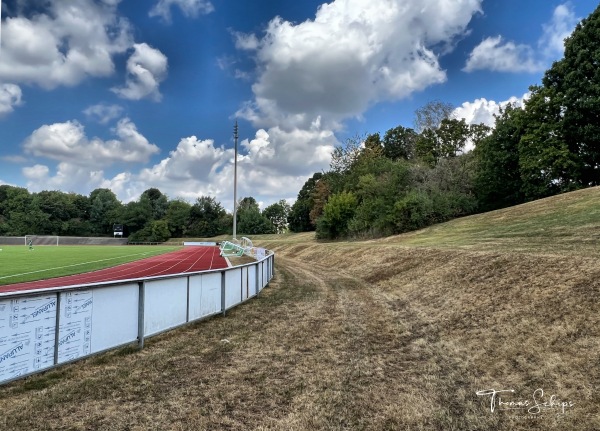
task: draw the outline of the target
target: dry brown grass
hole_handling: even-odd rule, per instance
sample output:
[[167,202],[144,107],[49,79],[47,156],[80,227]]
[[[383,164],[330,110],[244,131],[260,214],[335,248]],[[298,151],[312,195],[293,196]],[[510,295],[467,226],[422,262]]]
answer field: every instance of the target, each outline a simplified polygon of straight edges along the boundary
[[[597,252],[574,253],[567,247],[547,253],[544,249],[510,252],[510,238],[493,238],[501,245],[493,251],[486,244],[467,247],[406,247],[398,237],[379,247],[372,242],[316,243],[309,234],[291,239],[265,238],[261,244],[276,250],[276,277],[258,298],[219,317],[150,339],[142,352],[126,349],[77,363],[0,388],[0,429],[223,430],[600,430],[600,368],[598,364],[600,349],[600,269]],[[477,396],[476,391],[490,388],[516,390],[512,400],[531,400],[536,388],[575,404],[562,415],[556,410],[523,418],[525,412],[490,411],[489,399]]]

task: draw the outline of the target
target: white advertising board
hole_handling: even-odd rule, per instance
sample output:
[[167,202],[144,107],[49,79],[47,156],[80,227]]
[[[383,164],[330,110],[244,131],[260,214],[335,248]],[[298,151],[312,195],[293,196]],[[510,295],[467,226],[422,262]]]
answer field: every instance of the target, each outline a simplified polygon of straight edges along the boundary
[[221,272],[192,276],[190,278],[189,320],[194,320],[221,312]]
[[247,267],[248,271],[249,289],[251,297],[253,295],[254,295],[258,294],[259,290],[258,291],[257,280],[257,275],[256,277],[257,272],[256,265],[252,265],[252,266]]
[[52,366],[54,361],[54,349],[57,295],[52,294],[3,300],[0,300],[0,381],[8,380],[26,374],[45,369]]
[[137,340],[138,332],[138,304],[139,288],[137,282],[124,285],[98,288],[93,290],[92,338],[91,353],[98,352]]
[[92,316],[94,303],[92,290],[83,291],[65,292],[61,293],[59,329],[58,346],[58,362],[60,363],[76,359],[80,357],[90,354],[91,350],[92,322]]
[[238,304],[242,301],[241,292],[241,267],[236,269],[231,269],[225,273],[225,283],[226,287],[225,292],[225,305],[226,309],[234,306]]
[[186,322],[187,312],[187,277],[180,277],[146,282],[145,286],[144,309],[144,335],[147,336],[175,327]]

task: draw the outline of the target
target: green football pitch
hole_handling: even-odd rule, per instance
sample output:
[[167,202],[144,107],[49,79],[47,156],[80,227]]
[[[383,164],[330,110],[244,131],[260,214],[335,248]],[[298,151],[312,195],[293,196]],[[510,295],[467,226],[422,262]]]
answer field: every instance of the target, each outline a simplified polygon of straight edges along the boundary
[[0,285],[31,281],[87,272],[101,269],[154,256],[179,249],[179,246],[34,246],[32,250],[25,246],[0,246]]

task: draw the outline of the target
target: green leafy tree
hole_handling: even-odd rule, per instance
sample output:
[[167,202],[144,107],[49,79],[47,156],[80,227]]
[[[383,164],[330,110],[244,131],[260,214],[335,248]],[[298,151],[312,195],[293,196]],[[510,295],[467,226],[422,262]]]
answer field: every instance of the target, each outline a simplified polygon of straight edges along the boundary
[[424,163],[431,167],[435,166],[441,155],[438,148],[437,138],[435,130],[427,128],[417,136],[415,143],[415,156]]
[[239,201],[237,212],[238,219],[237,226],[237,231],[241,233],[250,235],[261,234],[275,233],[276,229],[272,222],[263,214],[261,212],[257,201],[252,197],[245,197]]
[[310,220],[311,225],[316,226],[318,218],[322,215],[324,207],[331,193],[326,177],[322,177],[321,179],[317,181],[314,188],[311,193],[311,203],[312,203],[309,214]]
[[290,205],[283,199],[265,208],[263,215],[272,223],[275,228],[277,233],[281,233],[285,231],[287,227],[288,219],[291,209]]
[[276,228],[272,222],[265,216],[261,212],[254,209],[246,209],[239,212],[239,218],[237,226],[237,230],[242,234],[250,235],[265,234],[276,233]]
[[[133,201],[126,204],[121,211],[121,215],[118,219],[118,221],[126,226],[130,234],[133,234],[148,225],[152,220],[152,215],[153,211],[150,200],[146,198],[138,201]],[[146,234],[145,239],[150,235]]]
[[144,191],[140,197],[140,201],[148,200],[152,209],[151,216],[152,220],[158,220],[162,219],[165,215],[168,207],[168,198],[159,190],[155,188],[151,188]]
[[409,163],[403,160],[395,162],[384,158],[378,169],[361,176],[353,193],[357,197],[358,205],[349,226],[349,230],[352,235],[357,236],[377,237],[394,233],[395,229],[391,215],[394,202],[400,197],[404,195],[411,182]]
[[375,133],[373,134],[369,134],[366,138],[364,142],[364,147],[369,150],[376,151],[382,151],[383,148],[381,139],[379,133]]
[[349,232],[349,223],[355,213],[358,202],[355,196],[352,192],[345,191],[331,196],[324,208],[323,214],[318,221],[316,233],[317,238],[322,239],[333,239],[347,236]]
[[111,190],[104,188],[100,188],[90,192],[90,220],[94,233],[102,235],[112,234],[112,226],[119,219],[122,206],[121,202],[117,198],[115,194]]
[[179,238],[183,237],[186,232],[186,227],[190,217],[191,205],[183,200],[177,199],[169,202],[165,217],[169,227],[172,237]]
[[417,135],[413,129],[400,126],[387,130],[384,136],[383,141],[383,154],[384,156],[393,160],[404,159],[409,160],[414,157],[415,146]]
[[560,98],[556,97],[553,89],[541,87],[531,87],[532,93],[525,106],[524,116],[525,132],[519,141],[519,165],[522,182],[522,191],[526,200],[536,199],[575,189],[581,186],[580,181],[581,174],[578,154],[570,152],[561,126],[563,114],[563,108],[560,103]]
[[523,184],[520,171],[519,152],[519,143],[525,132],[524,110],[515,105],[507,105],[496,117],[495,128],[491,135],[481,140],[475,148],[474,152],[477,159],[476,171],[474,180],[475,192],[479,201],[481,209],[486,210],[496,209],[518,204],[525,200],[522,192]]
[[[566,39],[563,59],[554,63],[550,69],[546,72],[542,82],[545,88],[551,90],[551,97],[556,100],[552,103],[560,107],[560,126],[564,143],[578,166],[570,180],[577,182],[580,188],[600,184],[600,123],[599,119],[600,105],[600,5],[586,18],[577,25],[571,36]],[[555,150],[562,153],[562,147]]]
[[432,201],[428,194],[422,191],[411,190],[406,196],[396,202],[394,206],[394,220],[397,232],[404,232],[422,228],[432,223],[431,219],[434,212],[434,206]]
[[415,148],[416,155],[422,160],[430,166],[434,166],[438,163],[440,159],[446,158],[455,157],[463,151],[467,143],[471,138],[471,128],[466,123],[464,119],[459,120],[455,119],[443,119],[437,129],[427,129],[423,131],[416,141]]
[[227,227],[222,224],[226,216],[226,212],[220,203],[215,198],[207,196],[200,196],[196,201],[190,210],[189,222],[187,230],[188,234],[192,236],[207,237],[211,237],[223,234],[227,232]]
[[310,219],[310,214],[313,204],[313,200],[312,193],[318,181],[322,178],[323,174],[319,172],[317,172],[305,182],[303,186],[299,192],[296,200],[292,206],[288,218],[288,223],[289,229],[293,232],[303,232],[315,230],[315,226]]

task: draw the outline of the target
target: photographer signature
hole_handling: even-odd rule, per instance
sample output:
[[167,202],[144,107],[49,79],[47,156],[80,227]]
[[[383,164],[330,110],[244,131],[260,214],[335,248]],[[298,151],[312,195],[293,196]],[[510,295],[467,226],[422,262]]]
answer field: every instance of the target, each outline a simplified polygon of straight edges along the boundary
[[505,390],[487,389],[475,392],[477,396],[486,396],[490,397],[490,409],[492,413],[496,410],[526,410],[528,414],[534,415],[553,410],[558,410],[564,414],[566,409],[574,407],[573,401],[567,401],[559,400],[556,395],[552,395],[547,399],[544,398],[544,389],[536,389],[533,393],[532,399],[509,400],[503,399],[501,394],[506,393],[514,393],[514,389]]

